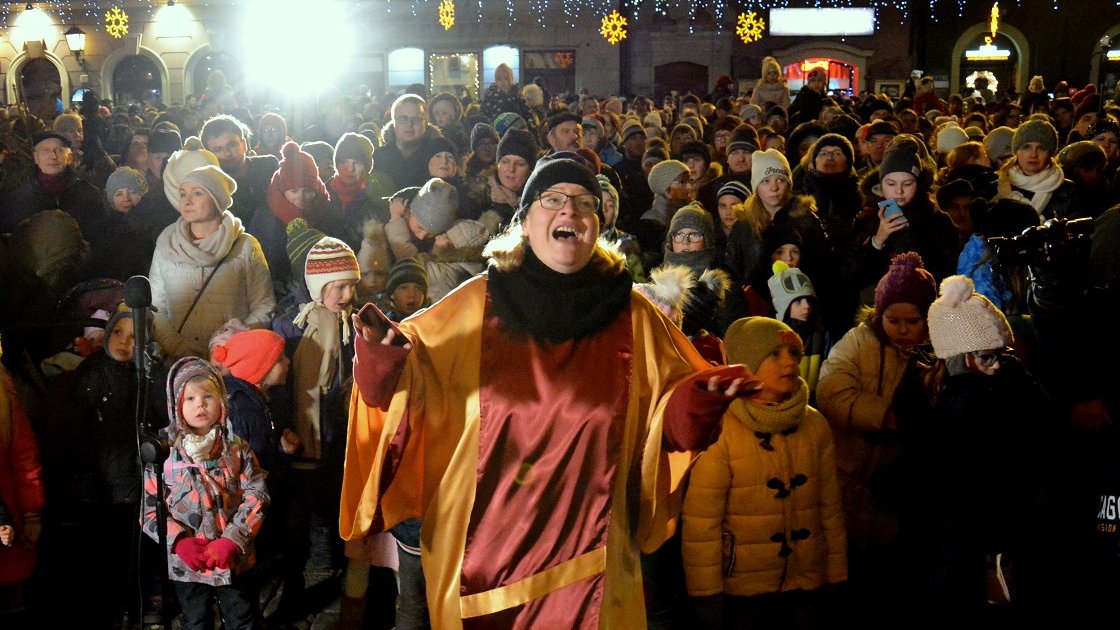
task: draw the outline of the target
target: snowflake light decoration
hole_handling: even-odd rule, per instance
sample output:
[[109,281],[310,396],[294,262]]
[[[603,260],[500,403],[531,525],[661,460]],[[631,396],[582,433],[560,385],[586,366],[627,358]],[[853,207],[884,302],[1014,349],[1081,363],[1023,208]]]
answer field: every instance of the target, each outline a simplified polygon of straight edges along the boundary
[[129,33],[129,18],[128,14],[118,7],[114,7],[106,11],[104,18],[106,32],[111,36],[115,38],[120,39]]
[[455,6],[452,0],[441,0],[438,8],[439,14],[438,22],[447,30],[451,29],[455,22]]
[[616,10],[612,10],[610,14],[606,15],[603,19],[601,25],[600,32],[612,46],[616,44],[627,37],[627,29],[628,21],[620,14]]
[[765,27],[765,21],[753,11],[743,14],[739,14],[737,20],[736,34],[741,38],[744,43],[751,43],[762,39]]

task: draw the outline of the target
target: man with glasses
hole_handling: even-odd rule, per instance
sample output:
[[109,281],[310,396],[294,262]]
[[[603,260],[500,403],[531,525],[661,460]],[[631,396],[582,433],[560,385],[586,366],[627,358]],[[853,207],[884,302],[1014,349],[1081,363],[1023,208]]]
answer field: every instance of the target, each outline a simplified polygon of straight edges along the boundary
[[248,156],[248,131],[242,123],[231,116],[222,114],[208,119],[201,129],[201,139],[204,146],[218,158],[221,169],[236,181],[237,185],[230,211],[247,226],[251,225],[257,212],[269,212],[266,196],[268,186],[274,173],[279,170],[279,160],[271,155]]
[[84,238],[97,253],[107,250],[112,237],[107,231],[107,210],[101,200],[100,191],[87,182],[79,178],[73,167],[73,153],[69,139],[57,133],[40,133],[33,138],[32,156],[36,167],[36,173],[5,199],[0,210],[0,233],[11,233],[20,222],[42,211],[60,209],[73,217],[77,222]]
[[398,190],[409,187],[419,187],[429,180],[428,166],[429,160],[436,152],[435,141],[443,136],[437,128],[428,124],[426,100],[415,94],[406,94],[397,98],[391,106],[391,121],[383,131],[384,145],[377,148],[374,157],[374,171],[388,175],[392,182],[392,188]]

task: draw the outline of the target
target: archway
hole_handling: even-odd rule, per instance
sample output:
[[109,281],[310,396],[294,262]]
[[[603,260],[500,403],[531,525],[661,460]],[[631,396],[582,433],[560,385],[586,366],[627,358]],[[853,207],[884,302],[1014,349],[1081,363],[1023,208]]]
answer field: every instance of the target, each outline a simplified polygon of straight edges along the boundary
[[[52,53],[44,51],[41,57],[32,58],[26,52],[22,52],[14,58],[8,70],[6,85],[8,103],[14,104],[22,98],[26,103],[28,99],[20,82],[23,75],[23,68],[32,62],[42,61],[53,67],[57,75],[57,86],[56,97],[68,99],[71,92],[71,86],[69,75],[60,59]],[[47,120],[53,119],[56,102],[51,100]],[[40,63],[35,63],[43,72],[47,67]],[[56,92],[54,87],[51,92]]]
[[185,99],[191,96],[200,97],[206,89],[210,72],[214,70],[221,70],[225,75],[227,84],[231,86],[236,94],[240,94],[244,89],[244,70],[240,60],[231,53],[213,51],[209,45],[203,45],[192,53],[185,66],[184,75],[184,89]]
[[[118,82],[125,78],[124,73],[141,69],[152,73],[152,77],[144,81],[150,90],[158,90],[160,99],[165,101],[169,93],[170,83],[169,70],[161,57],[152,49],[142,46],[135,48],[126,46],[116,49],[106,57],[101,70],[101,81],[109,93],[109,97],[117,103],[125,103],[129,97],[117,93]],[[126,81],[120,87],[125,90],[132,90],[131,81]],[[118,72],[119,68],[125,64],[129,65]],[[148,102],[152,101],[149,95]]]
[[[1006,90],[1021,94],[1029,81],[1030,55],[1029,44],[1023,33],[1013,26],[1001,22],[994,42],[998,41],[1009,42],[1013,48],[1014,67],[1007,70],[1006,74],[1012,81],[1011,85],[1006,86]],[[985,33],[990,33],[990,23],[980,23],[968,28],[961,34],[953,48],[950,81],[950,93],[960,93],[964,85],[964,75],[970,73],[975,69],[962,73],[962,63],[967,49],[983,39]]]
[[[1098,90],[1106,95],[1112,94],[1117,91],[1118,79],[1120,79],[1120,23],[1108,29],[1097,41],[1098,45],[1094,47],[1091,59],[1090,70],[1090,81],[1098,85]],[[1100,45],[1107,36],[1110,45],[1104,46]]]

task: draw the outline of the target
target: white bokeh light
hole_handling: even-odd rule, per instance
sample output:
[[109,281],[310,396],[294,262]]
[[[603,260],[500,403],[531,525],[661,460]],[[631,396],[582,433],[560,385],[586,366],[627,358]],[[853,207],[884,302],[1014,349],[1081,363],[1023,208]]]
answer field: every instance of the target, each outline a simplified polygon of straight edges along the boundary
[[263,87],[282,87],[291,93],[313,94],[325,86],[332,85],[345,64],[356,53],[353,29],[342,3],[333,1],[306,3],[295,0],[255,0],[246,9],[245,29],[242,36],[247,83]]

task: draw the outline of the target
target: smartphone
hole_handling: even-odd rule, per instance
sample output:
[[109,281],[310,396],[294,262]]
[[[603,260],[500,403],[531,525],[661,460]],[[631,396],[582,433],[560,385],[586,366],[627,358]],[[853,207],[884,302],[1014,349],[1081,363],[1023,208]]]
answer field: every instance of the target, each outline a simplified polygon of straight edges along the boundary
[[888,219],[896,215],[903,213],[902,209],[894,199],[885,199],[877,205],[882,209],[884,209],[883,216],[884,218]]
[[398,346],[403,346],[408,343],[408,339],[400,329],[374,304],[368,302],[359,312],[359,317],[363,323],[367,324],[377,331],[379,337],[383,338],[391,329],[395,334],[391,345]]

